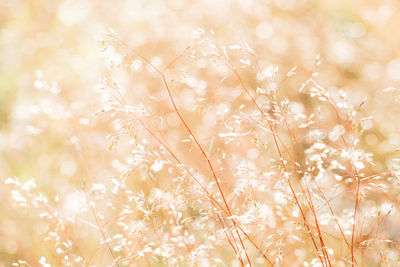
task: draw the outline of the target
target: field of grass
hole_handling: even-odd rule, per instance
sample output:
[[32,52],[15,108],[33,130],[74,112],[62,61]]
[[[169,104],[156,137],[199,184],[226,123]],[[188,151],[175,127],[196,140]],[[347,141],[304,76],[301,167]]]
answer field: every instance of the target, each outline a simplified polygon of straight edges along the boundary
[[0,0],[0,266],[266,266],[345,267],[400,266],[400,51],[400,4],[394,0],[218,0],[114,0]]

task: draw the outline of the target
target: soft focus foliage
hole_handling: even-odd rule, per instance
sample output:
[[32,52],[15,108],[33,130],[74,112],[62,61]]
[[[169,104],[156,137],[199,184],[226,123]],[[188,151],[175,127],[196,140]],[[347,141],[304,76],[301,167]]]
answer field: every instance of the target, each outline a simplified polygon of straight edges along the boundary
[[396,34],[400,19],[398,1],[226,0],[165,0],[90,1],[86,0],[2,0],[0,4],[0,199],[0,266],[399,266],[400,127],[398,123],[400,92],[400,35]]

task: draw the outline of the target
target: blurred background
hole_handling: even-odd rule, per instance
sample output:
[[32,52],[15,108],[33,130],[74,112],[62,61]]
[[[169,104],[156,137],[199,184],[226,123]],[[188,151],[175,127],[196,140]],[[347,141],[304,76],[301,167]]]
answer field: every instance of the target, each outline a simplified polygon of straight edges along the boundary
[[[60,216],[74,216],[78,205],[84,198],[82,186],[104,183],[111,190],[113,184],[110,177],[117,177],[135,158],[129,158],[132,142],[114,133],[124,127],[106,116],[98,119],[98,112],[107,109],[107,94],[98,93],[102,86],[117,79],[125,100],[132,104],[151,107],[153,114],[148,115],[170,145],[183,157],[188,148],[177,144],[183,139],[190,139],[174,115],[166,94],[155,72],[142,60],[132,54],[130,49],[137,51],[156,66],[164,67],[182,53],[189,51],[171,67],[169,80],[181,80],[175,91],[176,100],[188,120],[201,136],[201,141],[209,144],[213,135],[211,121],[218,120],[217,112],[239,108],[243,101],[235,95],[236,84],[224,68],[213,69],[201,58],[202,48],[193,38],[193,33],[214,32],[215,42],[222,46],[231,46],[233,60],[240,69],[250,89],[255,91],[258,86],[253,67],[255,61],[262,70],[275,65],[283,75],[295,68],[296,75],[284,83],[282,76],[277,76],[280,84],[277,95],[297,102],[300,110],[313,110],[316,106],[299,93],[299,88],[317,71],[317,82],[331,92],[345,91],[352,106],[360,106],[358,118],[373,116],[364,123],[360,132],[360,148],[374,154],[373,171],[380,173],[397,166],[394,160],[400,145],[399,103],[396,89],[400,84],[400,6],[398,1],[390,0],[321,1],[305,0],[218,0],[185,1],[181,0],[129,0],[101,1],[79,0],[0,0],[0,178],[0,265],[7,266],[23,259],[35,267],[44,256],[54,266],[65,265],[54,249],[53,241],[44,241],[49,232],[62,233],[79,243],[82,253],[100,266],[110,263],[110,256],[97,245],[98,234],[94,229],[83,233],[68,224],[48,223],[59,219],[43,214],[42,221],[33,210],[36,204],[26,203],[4,183],[9,177],[17,177],[21,185],[48,199],[49,206],[55,207]],[[190,115],[202,98],[207,99],[211,111],[205,119],[202,114]],[[143,163],[157,171],[164,163],[157,161],[158,149],[149,147],[155,154]],[[147,190],[144,171],[137,180],[131,181],[128,187]],[[236,56],[235,45],[245,48],[256,55],[256,59],[240,51]],[[387,198],[395,203],[399,201],[397,188],[387,194]],[[256,161],[259,152],[247,150],[239,151]],[[200,156],[184,158],[190,166],[199,160]],[[398,234],[386,229],[387,237],[398,239]],[[167,129],[159,124],[159,116],[167,122]],[[168,188],[169,183],[161,181],[160,188]],[[86,220],[94,224],[93,216],[87,215]],[[390,253],[389,258],[397,263],[397,258]],[[111,41],[118,33],[118,42]],[[33,178],[36,185],[26,182]]]

